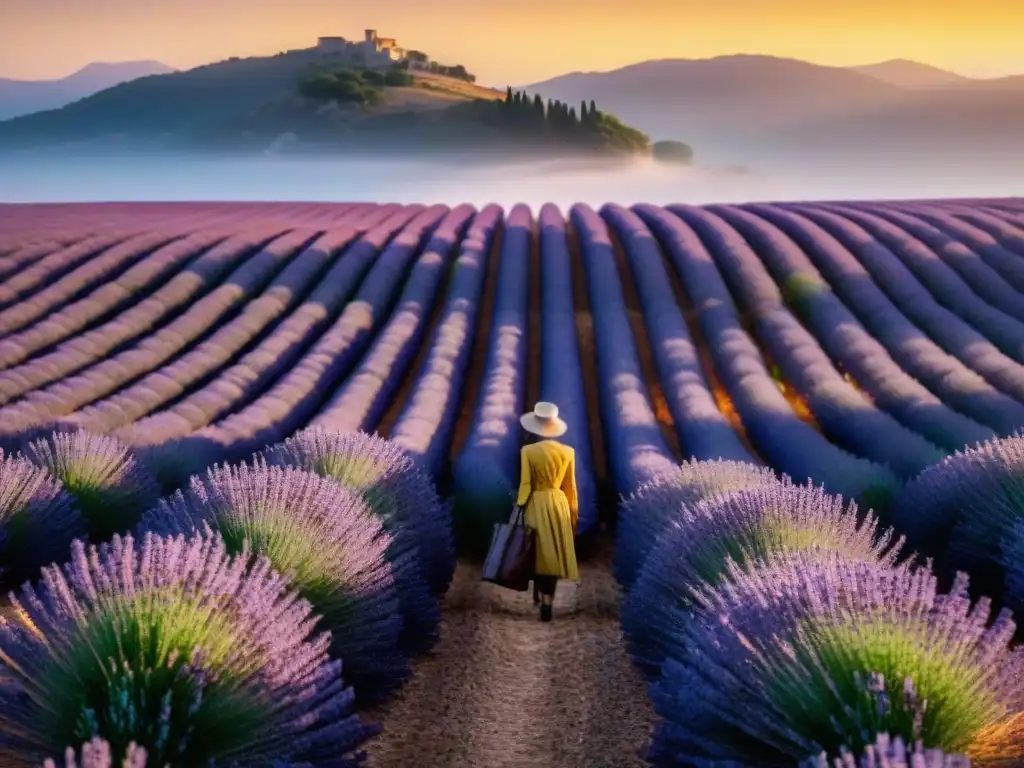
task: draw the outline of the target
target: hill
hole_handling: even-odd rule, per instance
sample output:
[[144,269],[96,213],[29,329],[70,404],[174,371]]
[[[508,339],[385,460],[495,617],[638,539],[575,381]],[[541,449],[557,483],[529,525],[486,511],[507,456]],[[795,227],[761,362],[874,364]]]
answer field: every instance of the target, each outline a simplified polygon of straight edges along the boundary
[[905,88],[930,88],[960,86],[970,84],[973,79],[940,68],[904,59],[893,59],[887,61],[852,67],[848,69],[870,76],[887,83]]
[[32,81],[0,78],[0,121],[44,110],[56,109],[121,83],[149,76],[174,72],[173,68],[156,61],[131,61],[114,63],[92,63],[64,78]]
[[738,55],[702,60],[681,59],[648,61],[608,72],[573,73],[528,86],[545,96],[573,102],[585,93],[655,139],[682,137],[697,146],[704,161],[747,164],[770,170],[828,157],[841,158],[842,164],[902,153],[899,159],[905,168],[934,162],[936,151],[942,159],[959,158],[962,162],[1000,167],[1007,156],[1020,158],[1019,136],[1024,134],[1024,78],[1013,77],[994,80],[970,80],[956,88],[907,88],[849,68],[822,66],[795,60],[761,56]]
[[[178,149],[230,151],[278,151],[286,147],[335,151],[380,146],[394,152],[519,145],[524,149],[558,146],[560,153],[569,149],[638,149],[650,146],[646,137],[602,112],[590,132],[534,130],[546,124],[541,104],[541,123],[511,118],[511,113],[488,106],[511,95],[458,78],[418,71],[357,69],[310,51],[294,51],[273,56],[230,60],[154,78],[121,84],[58,110],[43,112],[0,123],[0,149],[14,150],[112,146],[122,149]],[[590,140],[600,136],[599,147]]]

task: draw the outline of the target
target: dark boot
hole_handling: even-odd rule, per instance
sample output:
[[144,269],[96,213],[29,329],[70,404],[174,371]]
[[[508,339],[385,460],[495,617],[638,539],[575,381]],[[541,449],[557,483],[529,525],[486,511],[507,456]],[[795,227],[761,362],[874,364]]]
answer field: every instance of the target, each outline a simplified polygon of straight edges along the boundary
[[541,598],[539,590],[535,581],[533,587],[533,603],[538,606],[541,602]]
[[550,622],[552,619],[552,604],[542,603],[540,609],[540,620],[543,622]]

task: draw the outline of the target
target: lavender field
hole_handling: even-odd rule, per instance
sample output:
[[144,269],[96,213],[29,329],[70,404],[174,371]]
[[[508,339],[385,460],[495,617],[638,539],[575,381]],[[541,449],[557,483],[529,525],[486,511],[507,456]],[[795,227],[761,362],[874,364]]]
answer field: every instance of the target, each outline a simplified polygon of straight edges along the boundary
[[[1024,610],[1024,199],[586,207],[292,203],[0,204],[0,576],[6,594],[0,633],[0,766],[479,766],[1024,766],[1024,656],[1013,614]],[[478,581],[493,523],[507,520],[519,483],[520,415],[540,399],[558,404],[576,455],[583,582],[560,586],[552,624],[538,624],[528,598]]]

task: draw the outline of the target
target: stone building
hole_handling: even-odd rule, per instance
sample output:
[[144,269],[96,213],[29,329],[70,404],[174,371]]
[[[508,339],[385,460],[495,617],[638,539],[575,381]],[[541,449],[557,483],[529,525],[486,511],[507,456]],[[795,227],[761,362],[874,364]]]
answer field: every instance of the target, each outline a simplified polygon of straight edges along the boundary
[[406,59],[406,51],[397,45],[396,39],[379,37],[375,29],[366,29],[362,41],[349,41],[342,37],[319,37],[316,50],[325,55],[344,56],[352,65],[379,68],[385,68]]

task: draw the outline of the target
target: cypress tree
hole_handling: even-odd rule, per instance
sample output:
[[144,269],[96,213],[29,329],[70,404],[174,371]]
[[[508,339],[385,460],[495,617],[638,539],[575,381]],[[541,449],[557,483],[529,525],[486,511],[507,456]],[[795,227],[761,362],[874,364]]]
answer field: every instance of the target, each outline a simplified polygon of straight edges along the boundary
[[587,105],[585,100],[581,101],[580,110],[580,123],[588,123]]
[[596,107],[594,99],[590,101],[589,113],[592,122],[596,122],[599,114]]
[[539,94],[535,94],[533,98],[532,112],[534,120],[540,123],[543,123],[545,119],[545,109],[543,100]]
[[507,86],[506,97],[506,102],[512,103],[513,98],[513,90],[511,86]]

